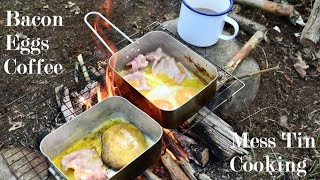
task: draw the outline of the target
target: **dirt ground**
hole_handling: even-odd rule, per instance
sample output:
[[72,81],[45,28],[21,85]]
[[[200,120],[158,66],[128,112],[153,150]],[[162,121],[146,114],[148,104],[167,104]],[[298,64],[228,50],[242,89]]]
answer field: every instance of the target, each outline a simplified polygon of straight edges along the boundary
[[[266,155],[277,153],[285,158],[296,162],[306,159],[308,163],[307,169],[310,174],[319,174],[320,170],[315,168],[316,163],[320,164],[319,155],[315,150],[319,151],[320,131],[320,45],[315,50],[303,47],[299,42],[299,38],[295,37],[294,33],[301,33],[304,27],[292,25],[287,18],[274,15],[252,8],[241,6],[239,14],[265,25],[268,29],[268,41],[261,43],[260,47],[256,48],[252,54],[262,69],[279,65],[279,71],[262,75],[260,89],[254,102],[246,107],[244,111],[230,116],[227,122],[231,124],[238,133],[250,132],[250,137],[276,137],[277,147],[272,149],[255,149],[252,153],[252,157],[256,160],[262,159]],[[0,21],[1,28],[0,35],[1,62],[0,79],[0,115],[5,114],[5,106],[15,99],[40,87],[53,80],[53,85],[61,82],[55,82],[56,75],[8,75],[3,72],[3,62],[9,58],[16,58],[20,62],[29,62],[28,56],[21,56],[17,51],[6,51],[6,35],[21,33],[29,37],[37,37],[49,40],[51,50],[33,58],[45,58],[46,62],[63,64],[65,72],[72,70],[77,56],[81,53],[85,58],[93,56],[95,45],[93,35],[83,22],[84,15],[91,11],[99,11],[105,13],[111,6],[110,19],[127,34],[131,34],[155,21],[163,22],[177,17],[181,1],[175,0],[152,1],[142,0],[114,0],[110,6],[103,6],[104,0],[91,0],[85,1],[73,0],[73,7],[65,0],[55,0],[51,1],[37,0],[33,1],[29,0],[23,1],[0,1],[1,16]],[[58,15],[63,16],[64,27],[40,27],[36,28],[30,27],[5,27],[6,10],[16,10],[23,15]],[[285,149],[285,142],[281,140],[279,134],[283,132],[301,132],[305,135],[315,138],[317,142],[317,149]],[[1,119],[0,133],[6,135],[0,137],[0,146],[19,145],[19,141],[13,136],[20,133],[8,133],[8,123]],[[293,66],[297,58],[297,53],[301,53],[302,58],[309,66],[306,77],[302,79]],[[297,10],[302,13],[303,20],[307,20],[311,6],[310,1],[301,0],[289,1],[296,6]],[[237,38],[240,42],[244,43],[251,37],[241,30]],[[263,177],[267,174],[260,174],[250,173],[247,178]],[[291,173],[278,176],[282,178],[293,178]],[[287,119],[287,126],[280,122],[282,118]],[[280,33],[273,29],[276,25],[280,28]],[[23,127],[15,131],[24,131]]]

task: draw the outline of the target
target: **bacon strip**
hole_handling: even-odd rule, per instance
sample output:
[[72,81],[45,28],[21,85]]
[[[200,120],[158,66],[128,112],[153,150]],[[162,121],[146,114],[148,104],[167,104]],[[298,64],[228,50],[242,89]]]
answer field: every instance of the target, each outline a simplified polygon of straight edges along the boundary
[[97,153],[95,149],[84,149],[76,151],[75,151],[63,157],[62,162],[62,167],[64,171],[71,169],[75,170],[74,171],[74,175],[75,179],[80,180],[104,180],[108,179],[106,172],[103,167],[103,164],[101,159]]

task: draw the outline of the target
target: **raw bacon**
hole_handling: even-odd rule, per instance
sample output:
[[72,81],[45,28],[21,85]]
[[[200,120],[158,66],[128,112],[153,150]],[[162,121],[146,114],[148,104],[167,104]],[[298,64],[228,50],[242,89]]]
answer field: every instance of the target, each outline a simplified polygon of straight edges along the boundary
[[[187,74],[187,72],[181,72],[174,58],[166,57],[165,59],[161,59],[159,63],[155,64],[152,69],[152,72],[155,74],[166,74],[170,77],[175,79],[176,82],[180,84],[186,76]],[[183,71],[187,70],[184,67],[183,66]],[[181,65],[182,67],[182,64]]]
[[165,56],[165,54],[164,54],[162,49],[161,48],[157,48],[157,50],[153,52],[149,53],[146,54],[145,57],[147,60],[152,61],[153,61],[152,69],[154,67],[163,56]]
[[97,153],[96,150],[92,149],[83,149],[81,150],[75,151],[63,157],[62,162],[62,167],[65,172],[69,169],[73,169],[74,171],[74,175],[75,179],[80,180],[104,180],[108,179],[106,172],[103,167],[103,164],[101,159]]
[[130,71],[133,72],[135,72],[142,68],[146,67],[148,66],[148,62],[145,57],[144,55],[140,54],[136,57],[130,62],[125,65],[130,66],[131,66],[131,67]]
[[138,71],[133,73],[132,73],[125,76],[123,78],[133,86],[139,91],[148,90],[152,89],[151,88],[147,83],[147,82],[142,72]]

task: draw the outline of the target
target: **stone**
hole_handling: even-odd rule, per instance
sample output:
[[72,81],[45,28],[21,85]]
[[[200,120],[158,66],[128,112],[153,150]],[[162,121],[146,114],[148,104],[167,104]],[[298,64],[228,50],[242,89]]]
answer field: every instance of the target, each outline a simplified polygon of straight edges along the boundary
[[[231,98],[229,98],[232,94],[238,90],[242,85],[241,83],[237,82],[231,85],[230,89],[222,88],[216,93],[218,94],[222,92],[221,97],[228,100],[219,107],[217,111],[223,119],[233,114],[241,111],[248,106],[253,101],[257,94],[259,88],[260,80],[260,75],[255,76],[242,79],[242,81],[246,86],[242,89]],[[235,39],[227,41],[219,40],[218,43],[210,47],[205,48],[201,48],[186,44],[190,47],[198,51],[206,57],[210,61],[218,66],[223,67],[237,52],[243,46]],[[251,72],[255,72],[260,70],[260,69],[255,59],[250,56],[244,60],[233,73],[234,76],[246,74]],[[177,19],[175,20],[167,21],[162,24],[159,28],[164,28],[168,30],[173,34],[178,37],[177,30]],[[222,101],[219,100],[220,98],[215,98],[208,106],[209,110],[215,107]],[[223,32],[226,34],[228,32]]]

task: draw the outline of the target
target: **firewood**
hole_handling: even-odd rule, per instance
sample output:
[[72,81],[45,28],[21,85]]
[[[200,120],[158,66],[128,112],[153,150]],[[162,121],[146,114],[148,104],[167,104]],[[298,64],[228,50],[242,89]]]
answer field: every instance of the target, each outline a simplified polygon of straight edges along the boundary
[[86,67],[83,59],[82,55],[81,53],[78,57],[78,61],[81,68],[86,81],[86,82],[90,82],[91,79],[90,78],[88,71]]
[[[179,147],[178,143],[177,145],[174,139],[169,137],[168,133],[163,133],[163,140],[166,147],[167,148],[177,157],[179,157],[183,158],[189,162],[189,160],[187,154],[183,148],[184,147]],[[166,132],[165,129],[164,132]]]
[[187,153],[189,158],[190,159],[196,163],[194,164],[200,165],[198,166],[204,167],[207,163],[208,162],[210,157],[209,154],[209,150],[207,147],[191,138],[185,135],[179,133],[175,131],[173,131],[174,136],[176,137],[181,144],[184,149]]
[[169,172],[170,176],[173,180],[189,180],[188,176],[187,176],[179,166],[171,157],[166,151],[161,157],[161,160],[164,166],[167,170]]
[[257,31],[249,40],[233,57],[227,64],[226,67],[229,71],[233,70],[232,71],[236,69],[236,68],[250,53],[254,48],[258,46],[261,41],[263,40],[264,34],[263,32],[259,31]]
[[294,13],[295,10],[293,5],[289,4],[283,4],[274,2],[267,0],[235,0],[236,3],[244,4],[250,6],[254,7],[259,8],[268,12],[269,12],[280,15],[289,17],[290,16]]
[[65,119],[67,122],[73,119],[77,116],[73,107],[72,104],[69,93],[69,89],[68,88],[63,86],[64,85],[61,85],[55,88],[55,90],[57,103],[61,110],[62,114],[63,114]]
[[315,48],[317,43],[319,42],[320,36],[320,0],[315,0],[313,6],[313,8],[306,24],[302,32],[300,40],[300,43],[304,45],[304,46],[308,46],[314,48]]
[[201,173],[200,175],[199,173],[198,179],[201,180],[212,180],[209,176],[203,173]]
[[197,180],[194,174],[195,174],[196,171],[193,168],[190,163],[189,163],[183,158],[179,158],[179,160],[177,162],[186,174],[191,180]]
[[143,174],[144,177],[149,180],[161,180],[159,177],[149,170],[148,169],[144,171]]
[[[257,31],[249,40],[233,57],[226,65],[224,68],[225,70],[231,74],[233,73],[233,72],[244,59],[246,59],[246,58],[254,48],[258,46],[261,41],[262,41],[264,37],[264,33],[260,31]],[[221,80],[219,80],[217,87],[217,89],[220,89],[231,77],[227,74],[223,74],[221,78]]]
[[236,154],[248,154],[249,152],[242,148],[237,146],[233,147],[233,142],[234,136],[240,139],[242,138],[229,127],[232,127],[205,107],[198,112],[202,112],[191,122],[190,126],[192,128],[186,132],[193,137],[200,140],[209,147],[212,152],[219,158],[219,151],[217,151],[216,146],[222,151],[223,157],[225,159],[229,159]]
[[229,16],[235,20],[236,20],[240,27],[242,29],[247,33],[251,35],[258,31],[264,32],[268,29],[265,26],[253,21],[242,16],[238,15],[234,13],[230,13]]

